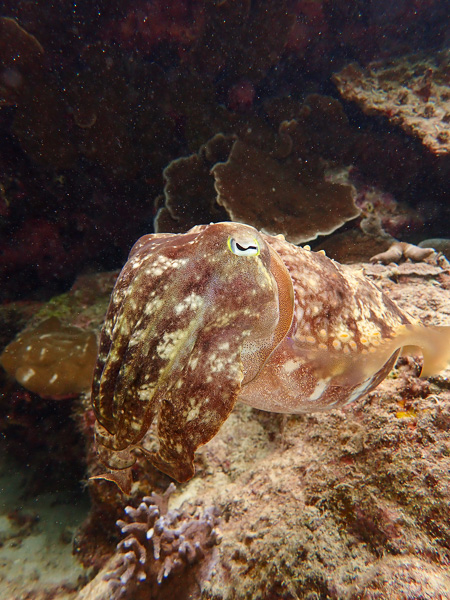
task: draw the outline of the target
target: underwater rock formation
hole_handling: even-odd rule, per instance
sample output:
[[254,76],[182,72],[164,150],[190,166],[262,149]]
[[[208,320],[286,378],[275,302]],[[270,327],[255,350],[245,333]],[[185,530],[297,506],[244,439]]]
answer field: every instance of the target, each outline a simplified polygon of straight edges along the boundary
[[[450,395],[448,388],[449,370],[430,380],[419,379],[420,360],[402,358],[392,375],[367,396],[344,410],[296,416],[287,419],[238,404],[216,437],[198,452],[196,477],[179,487],[173,499],[176,506],[184,500],[217,506],[223,513],[221,524],[222,539],[212,571],[199,581],[197,589],[179,593],[179,598],[228,600],[250,598],[314,598],[334,600],[389,597],[392,589],[396,598],[408,599],[413,592],[426,598],[449,597],[450,524],[448,518],[450,495]],[[355,265],[355,272],[363,266],[369,276],[414,317],[436,326],[450,322],[450,268],[422,263],[404,263],[394,268],[381,265]],[[178,583],[168,577],[154,593],[155,600],[170,598]],[[135,484],[133,495],[137,502],[147,485],[145,478]],[[97,583],[110,570],[109,562],[97,577]],[[82,590],[76,600],[93,598]]]
[[450,51],[444,50],[431,55],[421,54],[407,56],[389,61],[372,63],[366,69],[352,63],[332,77],[344,99],[358,103],[367,114],[384,116],[391,122],[399,125],[408,133],[419,138],[434,154],[441,155],[450,153],[450,94],[448,84],[448,73],[450,58]]
[[395,242],[384,252],[375,255],[370,258],[371,262],[380,262],[384,264],[394,263],[398,263],[404,260],[411,260],[417,262],[421,262],[435,254],[434,248],[423,248],[404,242]]

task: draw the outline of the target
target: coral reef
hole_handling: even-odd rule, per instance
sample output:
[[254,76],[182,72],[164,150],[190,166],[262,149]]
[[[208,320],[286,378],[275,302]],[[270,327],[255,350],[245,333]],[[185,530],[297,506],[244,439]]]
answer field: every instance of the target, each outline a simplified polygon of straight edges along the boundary
[[345,100],[357,102],[367,114],[383,115],[391,122],[399,125],[407,132],[417,137],[435,154],[448,154],[450,150],[450,111],[449,107],[450,95],[448,88],[448,74],[450,55],[448,49],[431,55],[409,55],[398,59],[370,64],[366,69],[354,64],[349,65],[332,77]]
[[[217,506],[222,512],[221,528],[222,540],[212,567],[195,589],[180,590],[176,578],[169,577],[153,591],[152,598],[166,600],[173,591],[179,599],[292,598],[346,599],[392,597],[406,599],[415,594],[431,599],[449,596],[450,525],[448,516],[450,459],[449,449],[450,395],[448,388],[449,370],[430,380],[419,379],[420,358],[402,358],[391,376],[365,398],[341,411],[284,418],[238,404],[218,435],[198,452],[196,477],[179,488],[172,497],[175,507],[185,501]],[[450,269],[446,266],[406,262],[399,265],[355,265],[355,271],[363,267],[369,276],[415,317],[430,324],[449,323]],[[108,561],[93,582],[80,591],[77,600],[107,598],[108,588],[103,578],[112,568]],[[133,488],[134,507],[148,490],[145,476]]]
[[[392,597],[406,599],[415,594],[430,598],[450,596],[448,571],[450,530],[448,518],[449,486],[449,442],[450,396],[448,390],[448,373],[431,381],[418,379],[420,363],[402,360],[394,374],[367,397],[344,411],[289,418],[283,427],[281,417],[238,406],[217,437],[200,451],[197,477],[181,488],[181,500],[202,498],[204,503],[219,506],[225,515],[220,526],[223,536],[214,570],[190,598],[297,598],[344,599]],[[380,265],[364,265],[367,273],[415,316],[435,325],[449,320],[449,269],[422,263],[403,263],[394,269]],[[161,590],[154,594],[155,599],[165,597]]]
[[220,533],[217,527],[219,521],[215,507],[201,511],[199,507],[183,506],[179,509],[168,510],[169,495],[176,489],[173,482],[162,496],[153,492],[151,497],[144,497],[137,508],[126,506],[127,521],[119,520],[117,523],[124,537],[118,544],[115,556],[110,563],[110,570],[103,578],[110,582],[111,598],[122,597],[132,597],[134,589],[145,582],[153,588],[155,583],[159,585],[168,578],[180,573],[202,560],[207,560],[207,555],[211,553],[212,548],[220,542]]
[[303,103],[272,102],[267,108],[267,117],[271,126],[261,119],[255,119],[250,129],[239,120],[228,123],[227,127],[234,135],[216,135],[200,148],[197,154],[175,160],[164,171],[166,183],[164,191],[165,197],[157,200],[158,213],[155,219],[155,231],[183,232],[196,223],[221,220],[230,220],[250,224],[270,234],[283,234],[292,243],[301,243],[332,232],[359,215],[360,211],[355,205],[353,186],[347,181],[336,180],[326,169],[326,165],[337,161],[343,146],[338,147],[332,142],[342,136],[350,143],[349,126],[340,104],[332,98],[310,94]]
[[[298,244],[335,231],[347,221],[358,217],[359,211],[355,205],[351,186],[316,179],[307,183],[301,180],[301,172],[293,156],[291,161],[278,160],[266,152],[238,140],[234,144],[227,162],[215,165],[211,171],[214,175],[217,194],[217,203],[225,208],[231,220],[249,224],[270,234],[283,234],[290,242]],[[324,221],[323,214],[328,212],[328,218]]]
[[0,357],[0,363],[6,371],[27,389],[38,394],[43,397],[62,398],[78,394],[89,389],[91,384],[93,371],[97,354],[97,342],[95,333],[86,331],[72,326],[63,326],[57,317],[44,320],[39,326],[21,332],[17,338],[6,347]]
[[[449,370],[429,380],[419,378],[421,361],[417,358],[403,358],[389,378],[367,396],[341,411],[284,418],[276,414],[257,411],[239,403],[214,439],[198,451],[195,477],[171,495],[171,510],[183,513],[181,524],[198,514],[200,522],[206,512],[194,506],[216,506],[221,512],[222,543],[206,552],[207,557],[177,573],[176,568],[158,585],[157,578],[164,561],[154,559],[154,548],[142,530],[148,531],[147,519],[158,503],[150,493],[166,489],[169,482],[140,455],[134,468],[135,481],[128,505],[134,507],[125,520],[122,516],[124,501],[113,484],[94,480],[89,483],[93,505],[89,524],[76,537],[77,552],[86,565],[94,565],[100,573],[73,597],[79,600],[110,599],[112,582],[103,578],[118,569],[116,583],[124,572],[124,556],[131,551],[128,565],[134,573],[124,590],[124,597],[165,599],[248,598],[308,598],[313,592],[319,599],[353,600],[365,593],[371,598],[389,597],[391,585],[399,599],[414,593],[444,598],[450,594],[448,575],[450,536],[448,517],[449,489],[449,449],[450,397],[448,389]],[[399,265],[363,264],[354,266],[355,271],[362,269],[413,317],[433,326],[450,322],[450,271],[447,265],[405,262]],[[62,421],[62,415],[50,413],[50,403],[33,399],[17,401],[9,409],[9,418],[2,423],[2,431],[8,439],[21,420],[20,447],[27,454],[45,440],[52,443],[47,469],[67,465],[68,451],[80,453],[83,444],[72,440],[67,449],[54,444],[61,435],[67,444],[70,431],[53,425]],[[133,577],[142,567],[137,543],[114,552],[114,521],[119,519],[132,526],[130,532],[147,551],[147,564],[153,567],[143,583]],[[93,415],[86,405],[77,404],[75,418],[85,437],[89,475],[101,469],[93,442]],[[49,428],[43,432],[38,425],[43,418]],[[144,507],[138,509],[143,496],[149,496]],[[144,528],[133,529],[135,522],[144,523]],[[125,586],[116,585],[117,594]]]
[[395,242],[384,252],[375,255],[370,258],[371,262],[380,262],[384,264],[394,263],[398,263],[404,260],[409,260],[420,262],[435,255],[435,252],[433,248],[423,248],[404,242]]
[[[102,270],[120,266],[132,241],[149,229],[154,199],[160,198],[164,184],[172,209],[160,211],[154,226],[160,231],[180,231],[187,212],[193,215],[184,230],[196,224],[194,218],[222,219],[225,209],[213,198],[212,210],[208,211],[212,175],[206,174],[206,167],[229,160],[229,153],[209,165],[199,149],[216,135],[237,136],[236,153],[242,143],[276,162],[270,164],[291,190],[299,182],[301,199],[314,197],[314,186],[320,183],[318,195],[328,188],[333,196],[339,183],[329,176],[328,167],[356,166],[364,180],[414,207],[428,200],[422,211],[434,237],[444,235],[449,211],[436,212],[439,205],[445,206],[447,166],[438,163],[401,131],[379,131],[376,118],[356,118],[354,109],[322,94],[336,94],[330,76],[354,59],[362,65],[375,58],[378,62],[422,48],[424,60],[432,62],[433,78],[427,75],[415,98],[426,97],[427,85],[441,93],[439,57],[447,56],[435,49],[443,40],[444,11],[437,0],[413,8],[402,3],[395,11],[384,3],[352,8],[340,1],[224,2],[141,0],[137,3],[100,0],[98,11],[87,5],[59,5],[53,12],[41,4],[6,0],[0,27],[0,126],[3,136],[0,157],[0,231],[5,234],[0,245],[1,296],[10,300],[45,289],[46,297],[68,288],[81,269],[101,264]],[[293,154],[280,157],[272,144],[283,121],[298,123],[287,132],[293,140]],[[265,225],[238,201],[229,198],[226,176],[220,196],[229,213],[252,217],[261,228]],[[330,204],[319,232],[334,230],[337,210]],[[178,180],[190,184],[183,210],[183,194],[167,191]],[[435,105],[436,116],[442,108],[432,95],[424,105],[428,114]],[[400,237],[407,227],[400,218],[392,220]],[[192,194],[196,188],[202,197],[198,211]],[[36,253],[26,251],[28,239],[35,245]],[[157,199],[157,211],[164,204]],[[259,193],[272,191],[257,187]]]
[[[406,244],[433,237],[432,247],[448,256],[444,240],[449,232],[448,5],[444,0],[347,2],[340,0],[98,0],[94,3],[3,0],[0,25],[0,301],[10,303],[0,307],[0,351],[15,338],[49,323],[91,341],[103,320],[115,274],[90,275],[65,294],[80,273],[113,270],[123,265],[134,241],[154,227],[158,232],[183,232],[202,222],[241,219],[293,240],[310,240],[334,259],[355,262],[407,311],[427,325],[449,325],[450,272],[445,258],[438,254],[419,262],[369,264],[370,257],[388,251],[393,243]],[[116,550],[118,518],[135,528],[133,517],[122,517],[125,504],[137,508],[145,497],[141,525],[155,508],[153,493],[162,495],[170,481],[136,450],[136,462],[131,468],[131,498],[126,502],[112,482],[83,479],[104,473],[94,442],[95,417],[85,391],[63,403],[27,390],[0,368],[0,428],[3,457],[17,457],[27,483],[22,493],[33,501],[44,489],[71,489],[70,502],[79,502],[79,481],[89,490],[92,506],[89,518],[74,538],[74,550],[86,568],[99,575],[81,590],[84,580],[66,587],[27,568],[18,588],[5,587],[11,562],[1,561],[1,597],[63,600],[124,593],[135,600],[240,599],[327,600],[449,598],[449,372],[419,380],[421,357],[401,358],[393,373],[377,389],[340,412],[284,418],[238,404],[218,434],[196,454],[194,479],[178,487],[170,499],[171,510],[159,511],[170,534],[169,514],[182,513],[173,530],[198,517],[197,527],[207,513],[202,506],[219,507],[223,542],[207,550],[203,559],[158,581],[163,559],[155,560],[153,544],[136,528],[130,548]],[[147,549],[147,580],[137,583],[140,547]],[[119,583],[127,551],[133,574],[125,586]],[[151,430],[145,438],[145,449],[157,452],[157,438]],[[46,557],[46,551],[33,546],[32,553]],[[103,579],[118,568],[116,580]],[[323,210],[314,211],[317,194]],[[235,289],[223,294],[234,301]]]

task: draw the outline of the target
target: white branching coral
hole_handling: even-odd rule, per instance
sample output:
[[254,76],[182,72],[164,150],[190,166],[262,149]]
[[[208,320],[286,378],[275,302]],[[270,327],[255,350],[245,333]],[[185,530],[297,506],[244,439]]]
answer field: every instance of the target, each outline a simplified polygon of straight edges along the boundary
[[154,580],[159,584],[172,573],[178,573],[204,558],[211,549],[220,542],[221,536],[217,526],[219,521],[217,508],[212,507],[204,509],[184,504],[178,509],[168,510],[169,497],[176,488],[172,482],[163,495],[154,493],[150,496],[144,497],[137,508],[126,506],[125,511],[128,520],[120,520],[116,522],[125,537],[117,545],[116,556],[112,568],[103,578],[109,582],[112,597],[117,598],[125,596],[142,583]]

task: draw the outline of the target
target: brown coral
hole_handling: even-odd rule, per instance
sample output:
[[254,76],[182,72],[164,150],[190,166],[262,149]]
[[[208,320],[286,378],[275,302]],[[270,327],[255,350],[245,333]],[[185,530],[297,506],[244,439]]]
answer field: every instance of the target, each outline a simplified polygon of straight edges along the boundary
[[216,221],[227,220],[227,213],[216,204],[216,193],[214,187],[214,181],[210,174],[210,170],[214,163],[221,160],[226,160],[233,142],[232,137],[218,134],[200,148],[199,152],[186,157],[182,157],[173,161],[165,168],[163,173],[165,181],[164,197],[157,198],[157,202],[164,203],[159,209],[154,222],[155,232],[176,232],[185,231],[199,223],[206,223],[212,220]]
[[127,521],[119,520],[117,524],[125,537],[119,543],[109,571],[103,578],[109,582],[110,598],[127,597],[143,582],[160,584],[173,573],[179,573],[203,559],[220,540],[220,534],[217,528],[218,522],[217,512],[213,507],[201,511],[184,508],[168,510],[169,497],[176,488],[172,482],[163,495],[154,493],[149,497],[144,497],[137,508],[126,506]]
[[384,264],[395,263],[410,259],[415,262],[420,262],[432,256],[435,252],[433,248],[423,248],[404,242],[395,242],[384,252],[372,256],[370,260],[372,262],[380,262]]
[[419,138],[426,147],[436,154],[448,154],[450,150],[450,96],[448,86],[448,73],[450,57],[450,51],[446,50],[430,56],[423,54],[406,56],[387,63],[372,63],[366,70],[355,64],[350,64],[334,76],[334,80],[342,96],[347,100],[357,102],[367,114],[384,115],[392,122],[399,125],[407,132]]
[[275,102],[268,106],[267,121],[257,118],[245,123],[238,120],[228,123],[228,129],[235,135],[216,134],[196,154],[178,159],[169,164],[164,173],[166,181],[164,205],[161,198],[157,199],[158,214],[155,221],[155,231],[183,232],[199,222],[230,220],[246,223],[271,234],[283,233],[290,242],[299,243],[314,239],[319,235],[331,233],[348,221],[357,217],[361,211],[355,206],[353,187],[347,183],[331,181],[326,172],[326,166],[339,164],[339,140],[343,137],[348,141],[348,122],[338,101],[324,96],[310,95],[303,104]]
[[299,176],[301,171],[295,161],[284,161],[278,160],[262,150],[239,140],[234,143],[228,162],[215,165],[212,170],[218,195],[217,202],[227,210],[231,220],[251,224],[269,234],[283,234],[292,243],[301,243],[315,238],[319,235],[332,233],[347,221],[359,216],[359,211],[354,204],[351,186],[320,180],[302,182]]
[[87,390],[91,383],[93,370],[97,353],[97,343],[95,333],[71,326],[65,326],[55,317],[50,317],[34,328],[26,330],[7,346],[0,358],[0,362],[7,373],[16,379],[23,387],[44,397],[60,398],[70,396]]

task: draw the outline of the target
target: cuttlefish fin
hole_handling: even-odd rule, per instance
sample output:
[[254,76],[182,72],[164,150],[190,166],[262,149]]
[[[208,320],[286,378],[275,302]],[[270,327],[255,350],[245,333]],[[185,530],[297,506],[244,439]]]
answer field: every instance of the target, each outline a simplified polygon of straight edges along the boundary
[[133,482],[132,475],[132,471],[131,467],[128,467],[119,471],[109,472],[104,473],[90,477],[90,480],[103,480],[110,481],[116,484],[123,493],[127,495],[130,495]]
[[424,363],[420,377],[427,377],[437,374],[447,368],[450,364],[450,326],[431,326],[407,325],[404,332],[399,335],[399,339],[404,339],[402,346],[402,354],[409,354],[414,353],[415,349],[419,348],[423,356]]
[[380,347],[376,349],[374,353],[367,356],[367,363],[375,365],[374,372],[379,368],[384,361],[396,351],[400,350],[402,355],[409,355],[418,353],[423,356],[423,365],[420,377],[428,377],[436,375],[447,368],[450,364],[450,326],[427,326],[416,324],[408,324],[406,325],[401,325],[391,339],[388,339],[381,343]]
[[391,337],[381,341],[377,347],[373,347],[363,355],[347,354],[314,348],[310,349],[294,340],[291,346],[294,356],[302,358],[303,362],[313,365],[316,377],[323,379],[330,377],[334,377],[334,384],[349,387],[354,386],[372,377],[378,372],[384,369],[385,365],[401,350],[402,355],[421,354],[423,358],[423,367],[420,377],[428,377],[439,373],[450,365],[450,326],[425,326],[417,324],[406,324],[398,327]]

